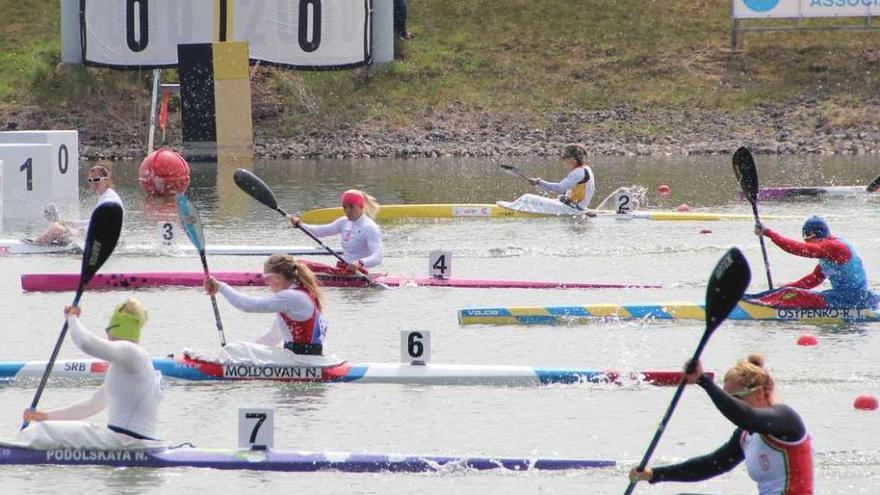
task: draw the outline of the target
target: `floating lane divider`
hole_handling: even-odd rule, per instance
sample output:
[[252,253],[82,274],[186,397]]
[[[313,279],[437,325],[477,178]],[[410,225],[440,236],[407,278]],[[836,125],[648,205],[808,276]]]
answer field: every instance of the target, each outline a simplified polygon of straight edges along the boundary
[[[510,280],[419,277],[376,276],[373,280],[391,287],[412,286],[462,288],[558,289],[612,289],[635,288],[662,288],[660,284],[565,282],[553,282]],[[202,286],[204,279],[203,272],[133,272],[123,273],[97,274],[89,281],[88,289],[132,289],[150,287],[188,286]],[[48,274],[22,274],[21,279],[22,289],[26,291],[66,291],[75,289],[79,282],[79,273],[50,273]],[[232,286],[261,286],[266,285],[261,272],[212,272],[213,277]],[[320,285],[327,287],[367,287],[367,282],[361,278],[320,274],[316,274]]]
[[27,449],[13,444],[0,443],[0,465],[99,465],[119,467],[162,468],[180,467],[290,472],[336,471],[357,473],[457,471],[461,469],[488,470],[498,469],[517,471],[544,470],[554,471],[602,468],[616,466],[613,460],[489,457],[468,457],[401,454],[369,454],[342,452],[309,452],[303,451],[228,449],[203,449],[187,447],[126,450],[110,450],[83,448],[64,448],[48,450]]
[[[561,216],[568,217],[582,217],[585,213],[572,210],[572,215],[547,214],[514,210],[495,204],[433,204],[387,205],[383,204],[378,214],[377,221],[401,220],[423,218],[526,218],[545,217],[556,218]],[[584,210],[589,213],[595,213],[601,218],[637,219],[659,221],[696,221],[753,220],[753,216],[749,214],[700,212],[684,212],[661,210],[640,210],[620,215],[614,210]],[[309,210],[301,215],[302,221],[308,223],[330,223],[344,214],[340,207]],[[765,219],[780,219],[785,217],[764,216]]]
[[[557,384],[606,384],[623,385],[645,383],[657,386],[676,386],[683,375],[680,370],[650,370],[626,372],[592,369],[539,368],[527,366],[451,364],[412,365],[405,363],[343,363],[326,367],[285,364],[221,363],[182,357],[172,358],[153,358],[154,367],[173,383],[177,381],[253,381],[335,383],[453,385],[533,386]],[[108,363],[97,359],[57,360],[51,378],[87,380],[102,380],[108,368]],[[0,362],[0,381],[5,382],[33,380],[40,377],[46,366],[46,361]]]
[[[532,306],[462,309],[458,311],[458,320],[461,325],[481,324],[490,325],[545,325],[586,323],[607,320],[705,320],[705,305],[689,302],[670,302],[665,303],[624,305],[610,304],[601,304],[577,306]],[[817,324],[838,324],[880,321],[880,314],[876,308],[831,308],[817,309],[795,308],[775,308],[741,300],[728,316],[728,320],[753,320],[808,323]]]

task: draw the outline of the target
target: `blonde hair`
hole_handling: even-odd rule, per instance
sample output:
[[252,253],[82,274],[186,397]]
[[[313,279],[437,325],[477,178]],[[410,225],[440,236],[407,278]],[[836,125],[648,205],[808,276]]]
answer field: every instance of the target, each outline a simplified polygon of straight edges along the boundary
[[322,295],[315,275],[307,265],[296,260],[291,255],[279,253],[270,256],[264,264],[264,272],[269,273],[276,273],[280,275],[290,282],[295,282],[299,285],[315,298],[317,309],[322,310]]
[[560,153],[560,158],[565,159],[574,159],[580,167],[586,164],[587,149],[582,145],[578,144],[571,144],[564,146]]
[[762,387],[768,393],[773,391],[774,386],[774,382],[771,376],[764,366],[764,359],[762,355],[758,354],[750,354],[747,359],[741,360],[725,374],[724,381],[726,382],[731,381],[739,384],[746,388]]
[[120,307],[119,311],[126,313],[135,317],[140,321],[142,327],[148,320],[148,313],[143,304],[138,300],[130,296]]
[[350,193],[360,195],[364,200],[364,213],[369,217],[374,220],[376,219],[380,208],[380,206],[376,199],[372,196],[360,190],[356,189],[349,189],[343,194]]

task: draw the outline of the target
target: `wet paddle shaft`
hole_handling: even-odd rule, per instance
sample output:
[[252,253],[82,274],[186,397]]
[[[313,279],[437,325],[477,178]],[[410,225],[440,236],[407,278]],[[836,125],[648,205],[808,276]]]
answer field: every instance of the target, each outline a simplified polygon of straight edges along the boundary
[[[732,160],[732,165],[735,173],[739,181],[743,192],[746,196],[752,207],[754,217],[757,225],[761,225],[757,207],[758,179],[755,163],[751,153],[746,147],[740,147],[734,154]],[[770,270],[770,266],[763,234],[759,239],[768,282],[768,286],[770,290],[774,289]]]
[[[700,356],[713,332],[727,317],[740,300],[749,284],[751,275],[748,263],[739,249],[731,248],[718,262],[711,275],[707,286],[705,306],[706,318],[706,328],[702,337],[687,366],[686,373],[692,373]],[[637,469],[642,472],[646,467],[678,403],[686,385],[686,381],[683,376],[650,444]],[[635,488],[637,482],[631,481],[626,490],[624,495],[631,495]]]
[[[239,188],[252,197],[269,208],[274,210],[286,218],[290,218],[288,214],[278,206],[277,200],[271,189],[259,178],[250,171],[243,169],[239,169],[234,172],[234,181]],[[332,249],[324,244],[320,239],[307,229],[299,225],[298,228],[329,253],[347,265],[349,263]],[[370,287],[386,289],[390,287],[375,281],[360,271],[356,271],[355,274],[366,282]]]
[[[206,278],[210,275],[207,263],[205,249],[205,238],[199,212],[189,199],[182,193],[177,193],[176,198],[180,221],[188,237],[198,252],[202,263],[204,274]],[[226,346],[226,341],[222,323],[215,295],[211,294],[210,296],[217,328],[221,342],[221,346]]]
[[[78,306],[80,300],[85,288],[90,280],[109,257],[117,244],[121,230],[123,218],[123,210],[120,204],[113,202],[105,202],[97,206],[93,212],[89,223],[83,253],[79,283],[71,306]],[[29,410],[36,410],[39,401],[55,362],[68,329],[66,318],[61,330],[32,401]],[[28,422],[24,421],[22,429],[28,426]]]

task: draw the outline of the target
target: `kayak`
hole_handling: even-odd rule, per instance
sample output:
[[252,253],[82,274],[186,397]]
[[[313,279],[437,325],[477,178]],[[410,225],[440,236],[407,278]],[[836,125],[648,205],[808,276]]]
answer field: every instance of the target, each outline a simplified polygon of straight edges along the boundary
[[[570,215],[562,215],[558,212],[544,213],[529,211],[521,211],[505,207],[511,203],[500,201],[495,204],[423,204],[401,205],[382,205],[377,216],[378,221],[424,218],[527,218],[568,216],[576,218],[594,214],[600,217],[623,219],[638,219],[660,221],[700,221],[745,220],[754,221],[753,214],[736,214],[701,212],[686,212],[659,210],[639,210],[627,213],[618,213],[613,210],[585,210],[581,211],[570,209]],[[299,217],[306,223],[329,223],[344,215],[341,207],[309,210]],[[781,217],[765,216],[769,219]]]
[[[865,196],[875,194],[867,190],[867,186],[833,186],[811,187],[787,187],[767,187],[758,189],[758,199],[764,201],[799,199],[845,198],[859,196]],[[740,192],[740,198],[745,200],[746,198],[744,194]]]
[[[466,309],[458,310],[458,320],[461,325],[476,324],[517,325],[563,324],[607,320],[706,320],[704,305],[690,302],[672,302],[667,303],[625,305],[609,304],[599,304],[579,306],[534,306]],[[875,308],[825,308],[819,309],[777,308],[741,300],[726,319],[731,320],[749,320],[799,322],[818,324],[842,324],[880,321],[880,312]]]
[[342,452],[312,452],[304,451],[224,449],[203,449],[191,447],[179,447],[124,450],[112,450],[81,448],[65,448],[46,450],[29,449],[12,444],[0,443],[0,465],[99,465],[119,467],[160,468],[178,467],[291,472],[337,471],[362,473],[371,472],[431,472],[464,468],[476,470],[503,469],[517,471],[542,470],[568,470],[612,467],[616,462],[609,460],[561,459],[532,457],[524,458],[494,457],[467,457],[401,454],[369,454]]
[[[508,280],[418,277],[406,277],[377,275],[371,277],[372,281],[392,287],[413,287],[492,288],[543,289],[582,289],[661,288],[659,284],[565,282],[551,282]],[[186,286],[203,286],[204,272],[132,272],[130,273],[108,273],[94,275],[87,287],[91,289],[133,289],[149,287]],[[47,274],[21,274],[21,286],[24,291],[68,291],[77,289],[80,277],[80,273],[51,273]],[[212,272],[213,277],[232,286],[261,286],[266,285],[261,272],[237,272]],[[363,278],[323,274],[316,274],[320,284],[325,287],[364,287],[368,285]]]
[[[540,368],[525,366],[449,364],[436,364],[414,365],[403,363],[370,363],[354,364],[346,362],[323,367],[287,364],[245,363],[221,363],[181,356],[153,359],[153,366],[168,379],[205,382],[224,381],[260,381],[328,383],[371,383],[394,384],[528,386],[540,385],[589,383],[625,385],[631,383],[646,383],[658,386],[676,386],[681,378],[681,371],[650,370],[635,372],[623,372],[587,369]],[[96,380],[103,379],[109,364],[101,360],[87,358],[83,359],[56,361],[51,372],[53,378]],[[46,361],[0,362],[0,380],[6,381],[40,379],[45,370]]]
[[[205,251],[207,255],[262,256],[267,256],[277,253],[287,253],[295,256],[310,255],[329,255],[328,250],[315,246],[286,246],[230,245],[205,245]],[[82,254],[81,247],[74,243],[62,245],[37,245],[16,239],[0,239],[0,255],[47,254]],[[128,246],[117,251],[118,254],[130,253],[135,254],[142,254],[146,251],[157,254],[179,254],[194,255],[198,253],[192,245],[176,247],[157,247],[153,244],[146,244],[142,247],[134,246]]]

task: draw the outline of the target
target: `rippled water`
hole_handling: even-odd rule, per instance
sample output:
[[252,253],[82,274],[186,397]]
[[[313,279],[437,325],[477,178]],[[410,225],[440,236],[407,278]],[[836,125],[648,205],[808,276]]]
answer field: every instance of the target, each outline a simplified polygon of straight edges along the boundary
[[[618,468],[571,473],[450,472],[419,475],[287,474],[174,469],[158,470],[24,466],[0,468],[0,493],[164,493],[209,490],[213,493],[302,491],[308,493],[621,493],[626,485],[625,472],[640,459],[674,391],[646,386],[463,387],[338,384],[313,386],[250,384],[169,384],[162,407],[161,437],[209,447],[235,446],[238,407],[274,407],[276,446],[288,449],[594,458],[618,460]],[[571,291],[475,290],[411,288],[383,291],[327,289],[326,296],[330,352],[353,361],[397,361],[399,330],[417,328],[433,332],[433,362],[503,364],[633,370],[653,368],[678,369],[693,350],[704,328],[697,322],[617,322],[571,327],[458,327],[454,312],[462,307],[702,300],[709,271],[729,246],[741,246],[753,267],[752,291],[767,288],[760,251],[750,222],[651,222],[601,219],[584,222],[557,219],[425,221],[384,225],[387,258],[383,269],[394,275],[426,275],[428,250],[451,249],[457,277],[662,283],[664,289]],[[763,352],[777,379],[781,399],[799,410],[810,428],[816,451],[817,493],[876,493],[880,474],[877,412],[855,412],[851,401],[861,393],[879,394],[877,358],[880,347],[875,325],[836,328],[739,322],[726,324],[716,331],[703,356],[707,368],[720,373],[750,352]],[[528,185],[482,161],[332,161],[258,162],[252,169],[272,186],[285,210],[298,211],[335,204],[341,189],[359,186],[385,203],[490,202],[528,192]],[[604,158],[595,160],[599,199],[622,185],[643,184],[653,207],[668,207],[686,202],[696,209],[750,214],[750,207],[737,199],[738,186],[726,157]],[[70,293],[21,293],[18,275],[27,272],[76,272],[80,264],[76,256],[0,258],[0,312],[6,322],[0,360],[46,360],[58,334]],[[238,191],[231,179],[232,167],[193,163],[192,197],[201,211],[209,244],[309,244],[310,240],[286,227],[282,218]],[[190,348],[213,352],[219,346],[209,300],[195,288],[139,291],[151,314],[143,343],[155,356]],[[137,163],[116,163],[113,169],[128,210],[122,251],[107,262],[103,271],[158,270],[202,270],[197,258],[158,256],[152,248],[156,222],[175,210],[173,206],[145,200],[136,185]],[[880,201],[864,199],[762,204],[761,213],[790,216],[767,225],[795,236],[805,215],[823,213],[835,232],[855,242],[874,281],[880,268]],[[688,388],[654,456],[658,464],[712,451],[727,439],[733,428],[714,408],[704,392]],[[866,184],[880,172],[880,159],[870,157],[781,159],[757,157],[762,184]],[[706,483],[639,486],[638,493],[755,493],[743,467]],[[19,384],[0,387],[0,422],[12,438],[36,385]],[[253,339],[269,325],[272,316],[238,314],[223,301],[219,302],[228,340]],[[97,329],[126,292],[88,292],[83,296],[84,322]],[[768,246],[775,282],[791,281],[812,270],[813,264]],[[53,408],[88,394],[94,384],[55,384],[47,388],[40,405]],[[260,269],[260,257],[209,257],[211,269]],[[517,164],[535,175],[558,178],[563,172],[559,163],[532,160]],[[795,338],[806,331],[817,334],[820,344],[813,348],[795,346]],[[661,199],[653,192],[660,182],[672,186],[672,196]],[[61,357],[80,356],[73,344],[66,342]],[[84,212],[94,200],[83,197]]]

